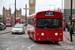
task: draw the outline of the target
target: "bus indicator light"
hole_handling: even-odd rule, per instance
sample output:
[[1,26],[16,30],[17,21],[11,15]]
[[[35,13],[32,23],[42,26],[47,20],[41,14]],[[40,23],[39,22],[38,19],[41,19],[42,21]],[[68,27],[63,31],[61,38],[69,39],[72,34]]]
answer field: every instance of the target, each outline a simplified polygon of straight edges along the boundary
[[39,35],[39,33],[36,34]]

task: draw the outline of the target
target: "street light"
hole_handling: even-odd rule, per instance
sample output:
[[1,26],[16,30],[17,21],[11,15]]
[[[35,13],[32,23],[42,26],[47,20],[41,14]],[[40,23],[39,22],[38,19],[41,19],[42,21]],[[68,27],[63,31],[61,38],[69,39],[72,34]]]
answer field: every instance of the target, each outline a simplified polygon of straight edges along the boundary
[[54,6],[54,12],[55,10],[55,5],[51,4],[53,5],[48,5],[50,6]]
[[25,9],[25,23],[27,23],[27,9],[28,9],[30,8],[27,8],[27,4],[26,3],[25,8],[22,9]]
[[70,25],[72,25],[72,0],[71,1],[71,14],[70,18],[71,16],[70,21]]
[[[65,9],[63,12],[63,0],[62,1],[61,7],[62,5],[61,11],[62,9],[62,15],[64,11],[64,16],[65,14]],[[66,20],[66,16],[65,15],[63,20],[64,22],[64,27],[66,24],[65,25]],[[64,30],[65,32],[65,27],[63,28]]]
[[15,25],[16,23],[16,0],[15,1]]

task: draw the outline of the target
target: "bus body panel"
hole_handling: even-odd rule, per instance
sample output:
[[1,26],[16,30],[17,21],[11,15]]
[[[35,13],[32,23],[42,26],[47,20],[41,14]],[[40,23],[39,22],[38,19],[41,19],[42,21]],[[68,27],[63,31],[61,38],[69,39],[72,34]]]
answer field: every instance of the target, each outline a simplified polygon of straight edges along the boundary
[[[63,30],[59,29],[37,29],[36,33],[35,34],[36,39],[34,40],[39,41],[37,40],[41,41],[62,41],[63,39],[63,32],[62,34]],[[58,34],[56,37],[55,33],[59,33]],[[44,33],[44,36],[40,35],[43,33]],[[47,39],[47,38],[51,38],[52,39]],[[40,37],[40,40],[39,39]],[[59,40],[59,39],[60,39],[61,40]]]

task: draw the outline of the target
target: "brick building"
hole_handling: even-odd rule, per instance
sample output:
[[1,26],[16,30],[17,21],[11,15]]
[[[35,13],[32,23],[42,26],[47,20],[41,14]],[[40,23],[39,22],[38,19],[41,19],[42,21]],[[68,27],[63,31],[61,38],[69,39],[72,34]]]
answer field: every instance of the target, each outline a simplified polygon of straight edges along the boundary
[[[11,9],[9,7],[8,11],[4,6],[3,9],[2,14],[4,18],[4,22],[5,24],[5,19],[8,17],[15,18],[15,11],[12,15],[11,13]],[[21,9],[17,10],[19,9],[16,9],[16,17],[20,18],[21,20],[21,22],[26,22],[24,20],[26,19],[24,17],[26,16],[22,16],[21,13]]]

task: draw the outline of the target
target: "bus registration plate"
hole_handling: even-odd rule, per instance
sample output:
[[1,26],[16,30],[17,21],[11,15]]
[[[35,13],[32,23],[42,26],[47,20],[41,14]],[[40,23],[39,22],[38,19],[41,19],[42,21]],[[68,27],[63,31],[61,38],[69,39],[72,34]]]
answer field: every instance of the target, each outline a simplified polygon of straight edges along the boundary
[[45,38],[48,39],[54,39],[52,38]]

